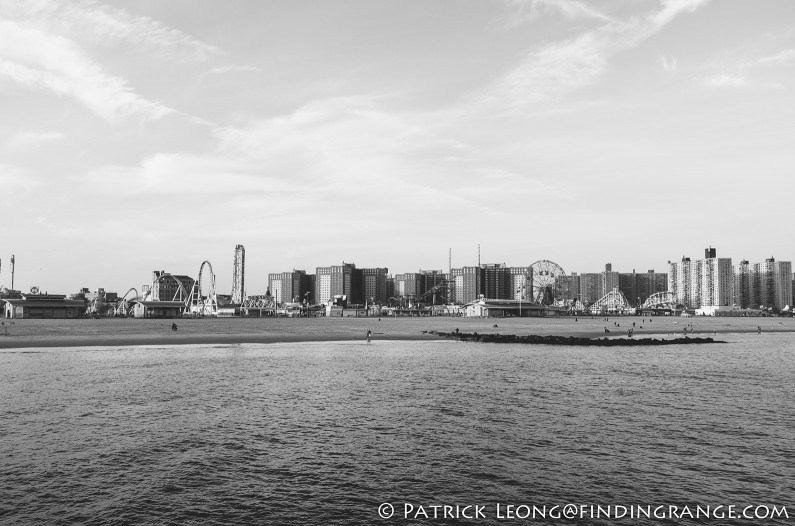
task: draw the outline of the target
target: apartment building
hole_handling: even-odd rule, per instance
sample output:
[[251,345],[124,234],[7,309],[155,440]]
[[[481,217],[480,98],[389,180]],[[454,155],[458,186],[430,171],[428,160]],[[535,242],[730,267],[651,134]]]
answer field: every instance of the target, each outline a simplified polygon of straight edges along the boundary
[[268,287],[274,297],[281,303],[285,303],[294,302],[301,303],[305,301],[312,303],[314,299],[314,291],[312,285],[312,276],[306,274],[306,270],[299,270],[293,269],[293,272],[274,273],[268,274]]
[[693,261],[689,258],[683,257],[681,261],[668,264],[668,290],[672,292],[677,302],[691,309],[706,309],[711,313],[719,309],[730,308],[733,302],[733,291],[734,279],[731,258],[718,258],[715,247],[705,248],[705,259]]

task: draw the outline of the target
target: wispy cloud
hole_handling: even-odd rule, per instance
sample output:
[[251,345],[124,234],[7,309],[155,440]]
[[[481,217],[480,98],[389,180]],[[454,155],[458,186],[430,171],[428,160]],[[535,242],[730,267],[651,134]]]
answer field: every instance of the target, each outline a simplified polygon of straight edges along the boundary
[[507,5],[515,9],[507,24],[510,27],[517,26],[536,19],[542,16],[549,15],[554,13],[562,15],[567,18],[574,19],[583,18],[604,21],[611,21],[610,17],[599,12],[582,2],[574,0],[506,0]]
[[550,44],[535,50],[528,55],[521,65],[503,77],[498,84],[495,96],[499,100],[517,103],[521,105],[540,102],[587,85],[595,81],[605,68],[608,60],[608,54],[604,48],[601,34],[589,32],[567,42]]
[[240,65],[227,65],[225,66],[215,67],[209,70],[208,73],[213,74],[235,73],[240,72],[258,72],[262,69],[257,67],[252,66]]
[[[89,192],[126,195],[137,201],[149,202],[179,195],[186,203],[208,198],[220,207],[252,214],[266,212],[300,221],[318,222],[329,208],[354,206],[362,213],[382,217],[404,216],[406,201],[384,198],[384,188],[394,188],[407,198],[412,207],[432,209],[443,215],[454,214],[463,209],[477,207],[483,214],[498,215],[511,206],[518,206],[537,195],[555,198],[568,194],[549,183],[545,183],[496,167],[469,150],[469,146],[437,132],[424,114],[413,117],[388,112],[375,99],[351,97],[310,102],[292,113],[238,127],[220,128],[215,131],[218,146],[212,151],[199,154],[155,154],[136,166],[104,167],[74,181]],[[494,178],[493,189],[483,189],[483,178]],[[507,193],[501,185],[509,185],[514,189]]]
[[645,17],[625,20],[610,20],[596,28],[588,30],[571,39],[545,44],[529,51],[520,64],[496,83],[485,97],[486,101],[505,103],[513,109],[555,98],[596,82],[607,68],[610,58],[617,53],[635,47],[664,28],[680,14],[691,12],[704,4],[709,0],[670,0],[662,3],[661,8]]
[[101,67],[86,57],[82,49],[69,39],[39,30],[26,27],[18,23],[0,20],[0,32],[4,37],[4,44],[0,49],[0,73],[27,88],[49,92],[58,96],[73,98],[104,119],[110,122],[127,116],[136,115],[148,118],[159,118],[174,111],[162,104],[147,100],[135,93],[125,79],[104,73]]
[[661,60],[663,69],[667,72],[672,73],[677,72],[678,62],[676,58],[666,56],[662,56]]
[[784,85],[778,82],[770,82],[761,80],[746,76],[721,74],[709,78],[704,81],[705,85],[711,88],[735,88],[746,87],[760,89],[771,89],[776,90],[784,88]]
[[795,63],[795,49],[787,49],[773,55],[761,58],[757,61],[761,64],[768,65],[784,64]]
[[5,190],[2,194],[2,198],[7,198],[12,195],[17,191],[29,191],[37,187],[41,184],[35,179],[26,174],[23,170],[13,166],[0,164],[0,187]]
[[49,142],[60,140],[64,138],[64,134],[57,132],[29,132],[21,131],[14,135],[8,142],[6,146],[12,150],[23,150]]
[[747,78],[743,76],[735,76],[723,74],[721,75],[715,76],[705,80],[705,85],[712,87],[738,87],[747,85],[749,82]]
[[3,44],[0,48],[0,74],[29,89],[48,92],[59,97],[74,99],[108,122],[115,122],[123,118],[133,116],[149,119],[156,119],[175,111],[162,103],[149,100],[137,93],[126,78],[106,72],[94,56],[99,48],[113,48],[160,59],[182,62],[207,60],[211,56],[223,54],[218,48],[200,41],[148,17],[134,16],[125,11],[90,0],[59,2],[52,0],[8,0],[0,3],[0,33],[3,37]]
[[89,0],[66,2],[57,2],[53,0],[6,0],[0,6],[0,18],[16,21],[43,31],[57,34],[82,43],[107,47],[125,47],[137,52],[165,59],[181,61],[203,61],[222,52],[216,47],[205,43],[148,17],[134,16],[122,9],[117,9]]

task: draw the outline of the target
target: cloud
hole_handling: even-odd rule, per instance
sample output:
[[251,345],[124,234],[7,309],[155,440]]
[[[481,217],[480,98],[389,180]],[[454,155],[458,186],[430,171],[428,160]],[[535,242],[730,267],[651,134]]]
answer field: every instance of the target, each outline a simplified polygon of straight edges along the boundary
[[[273,215],[311,224],[324,224],[329,210],[357,210],[357,214],[340,216],[334,224],[360,221],[359,217],[402,217],[409,205],[411,209],[434,210],[442,216],[452,216],[463,210],[476,207],[481,214],[496,217],[540,195],[552,198],[568,194],[555,186],[496,167],[466,144],[456,141],[434,127],[433,118],[426,115],[396,115],[385,110],[375,98],[353,97],[313,101],[291,113],[242,126],[215,129],[216,145],[214,150],[198,154],[159,153],[146,159],[137,166],[104,167],[74,180],[78,186],[93,194],[126,196],[132,206],[139,202],[158,207],[167,203],[177,215],[201,203],[246,216]],[[410,215],[402,224],[422,223],[421,216]],[[494,182],[484,190],[484,179]],[[504,184],[512,188],[506,193]]]
[[117,9],[90,1],[57,2],[53,0],[5,0],[0,7],[0,18],[17,21],[25,25],[45,32],[58,34],[75,41],[105,47],[127,47],[137,52],[164,59],[182,61],[205,61],[210,57],[223,53],[216,47],[202,42],[178,30],[146,17],[136,17],[121,9]]
[[662,9],[651,15],[649,18],[651,25],[652,35],[660,29],[671,22],[678,16],[683,13],[692,13],[710,0],[664,0]]
[[65,137],[63,133],[55,132],[19,132],[11,138],[6,147],[12,150],[21,150],[26,149],[43,144],[43,143],[61,140]]
[[0,34],[5,35],[4,44],[0,50],[0,73],[26,88],[45,91],[59,96],[73,98],[107,121],[113,122],[120,118],[135,115],[153,119],[159,118],[174,111],[162,104],[146,100],[134,92],[125,79],[104,73],[102,68],[86,57],[81,49],[71,40],[36,29],[25,27],[17,23],[0,20]]
[[38,187],[42,184],[35,179],[27,175],[24,171],[17,167],[0,164],[0,187],[4,190],[2,193],[2,198],[8,198],[9,194],[14,195],[16,191],[29,191]]
[[761,64],[769,65],[782,64],[786,64],[795,62],[795,49],[788,49],[767,57],[760,58],[758,61]]
[[667,72],[671,73],[675,73],[677,70],[678,63],[677,59],[672,57],[662,56],[662,63],[663,69]]
[[724,74],[709,78],[705,82],[706,85],[712,87],[736,87],[748,85],[748,79],[744,77],[733,76]]
[[491,86],[482,102],[507,105],[511,112],[528,105],[546,101],[595,83],[607,68],[610,58],[617,53],[635,47],[664,28],[680,14],[693,11],[709,0],[670,0],[663,3],[660,9],[643,18],[633,18],[626,20],[610,20],[596,28],[590,29],[568,40],[548,43],[529,51],[519,65]]
[[775,82],[766,82],[750,79],[745,76],[736,76],[723,74],[706,79],[704,83],[707,86],[713,88],[727,88],[750,87],[768,89],[783,89],[785,85]]
[[558,13],[569,19],[577,19],[581,18],[605,21],[610,21],[609,17],[593,9],[584,3],[574,0],[505,0],[508,5],[517,9],[510,18],[508,22],[508,27],[514,27],[535,19],[539,17],[553,13]]
[[503,77],[499,83],[498,98],[503,99],[507,95],[508,99],[525,104],[541,102],[592,83],[599,76],[606,66],[608,56],[602,44],[600,35],[589,32],[567,42],[547,45],[530,53],[521,65]]
[[261,68],[251,66],[237,65],[225,65],[227,66],[216,67],[209,70],[208,73],[213,74],[233,73],[242,72],[257,72],[262,71]]

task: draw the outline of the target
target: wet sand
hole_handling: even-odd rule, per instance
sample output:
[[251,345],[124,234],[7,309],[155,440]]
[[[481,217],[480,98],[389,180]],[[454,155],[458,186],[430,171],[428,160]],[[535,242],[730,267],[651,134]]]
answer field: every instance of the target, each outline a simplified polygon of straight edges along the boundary
[[[550,336],[571,336],[587,338],[626,337],[628,329],[634,326],[634,337],[681,337],[685,335],[707,336],[758,332],[758,326],[762,329],[761,337],[772,333],[795,332],[795,318],[659,317],[564,317],[543,318],[455,318],[447,317],[401,318],[235,318],[171,319],[145,320],[139,319],[23,320],[3,320],[4,325],[0,326],[0,349],[99,346],[115,347],[139,345],[180,345],[362,340],[370,329],[374,340],[438,340],[430,331],[450,332],[458,328],[463,332]],[[177,323],[177,332],[171,330],[171,323]]]

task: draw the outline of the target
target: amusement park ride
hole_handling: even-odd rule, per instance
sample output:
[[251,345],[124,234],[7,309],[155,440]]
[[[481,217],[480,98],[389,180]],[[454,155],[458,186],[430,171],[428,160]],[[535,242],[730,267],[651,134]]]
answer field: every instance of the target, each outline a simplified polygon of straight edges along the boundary
[[[141,295],[134,287],[129,289],[118,301],[113,309],[112,315],[119,316],[127,316],[131,315],[135,304],[156,301],[163,301],[180,302],[184,304],[184,314],[198,317],[207,316],[218,316],[218,301],[215,286],[215,276],[210,261],[204,261],[199,268],[198,278],[193,283],[192,289],[188,291],[180,280],[172,274],[168,273],[159,274]],[[154,291],[158,289],[158,285],[164,281],[172,281],[177,285],[173,298],[154,298]]]
[[[165,301],[184,304],[183,315],[195,317],[215,316],[219,315],[219,304],[216,292],[216,281],[212,266],[209,261],[204,261],[201,265],[197,277],[188,291],[182,281],[172,274],[168,273],[158,273],[150,286],[144,286],[142,295],[134,287],[129,289],[115,304],[108,309],[108,315],[115,316],[128,316],[132,315],[135,305],[151,302]],[[235,256],[235,271],[232,296],[233,302],[243,310],[252,309],[276,312],[276,303],[271,296],[263,296],[249,297],[244,296],[243,274],[244,270],[244,251],[242,245],[237,245]],[[156,297],[155,291],[160,290],[159,285],[165,281],[173,281],[176,285],[175,291],[172,298]],[[96,306],[92,306],[89,310],[97,312]]]
[[[198,275],[189,291],[177,277],[169,273],[158,273],[150,286],[144,286],[141,293],[132,287],[108,309],[108,315],[123,316],[132,316],[135,305],[160,301],[183,304],[183,315],[195,317],[218,316],[219,310],[215,276],[211,263],[204,260],[199,269]],[[608,313],[625,313],[634,311],[622,292],[614,289],[595,302],[585,305],[578,299],[565,299],[566,294],[564,280],[566,274],[560,265],[548,260],[539,260],[529,266],[532,273],[532,297],[528,299],[535,304],[560,312],[601,314]],[[232,303],[243,312],[258,310],[260,314],[270,312],[275,315],[277,306],[275,299],[271,295],[246,296],[243,289],[244,255],[241,245],[236,250]],[[389,299],[389,305],[409,310],[416,310],[424,308],[437,309],[448,303],[448,282],[436,285],[421,295]],[[676,311],[681,307],[670,292],[660,292],[649,297],[640,308],[644,312]],[[154,291],[163,289],[158,286],[165,281],[173,281],[177,286],[168,288],[175,291],[172,298],[157,297]]]

